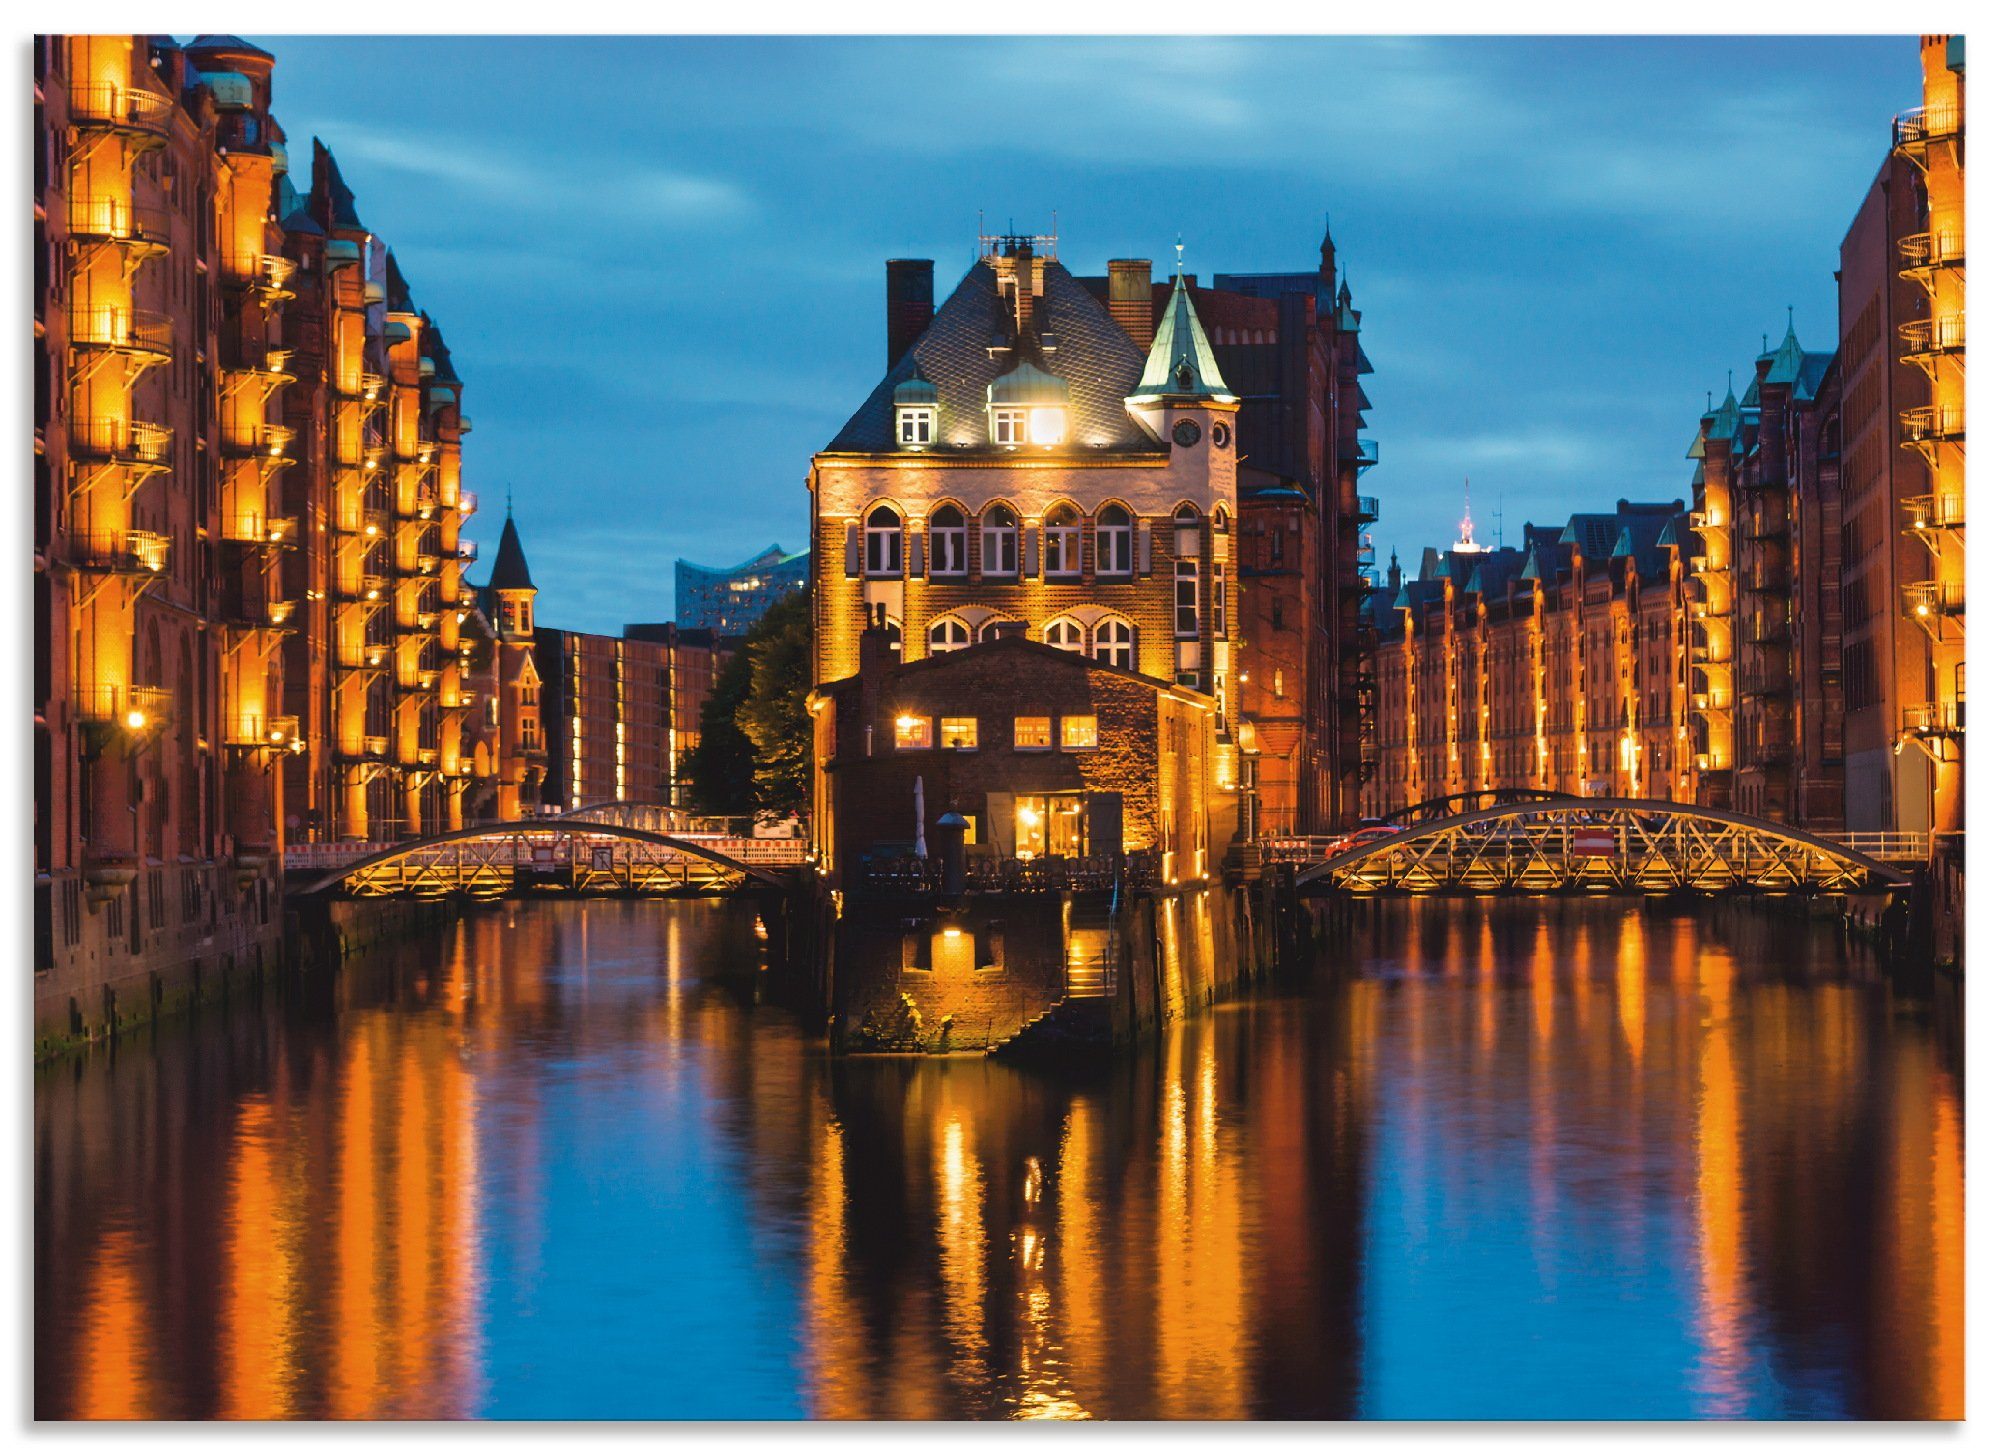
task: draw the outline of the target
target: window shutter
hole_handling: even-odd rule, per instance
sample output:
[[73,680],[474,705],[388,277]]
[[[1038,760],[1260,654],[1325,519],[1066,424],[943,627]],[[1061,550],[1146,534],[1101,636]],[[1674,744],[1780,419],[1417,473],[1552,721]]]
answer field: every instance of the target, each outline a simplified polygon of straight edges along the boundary
[[846,528],[845,545],[845,570],[848,577],[858,577],[861,573],[859,529],[857,524],[850,523]]
[[918,530],[911,535],[909,543],[909,576],[914,579],[925,577],[925,533]]
[[1021,574],[1025,580],[1039,577],[1041,562],[1039,552],[1039,530],[1032,526],[1024,526],[1021,531],[1020,541],[1021,559]]
[[1152,574],[1152,533],[1149,523],[1141,519],[1134,522],[1136,554],[1136,565],[1138,574],[1145,576]]

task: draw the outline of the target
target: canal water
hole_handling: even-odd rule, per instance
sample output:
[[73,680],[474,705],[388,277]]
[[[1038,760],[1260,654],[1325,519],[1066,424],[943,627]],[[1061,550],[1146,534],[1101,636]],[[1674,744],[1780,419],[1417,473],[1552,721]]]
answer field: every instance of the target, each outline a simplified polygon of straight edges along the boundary
[[829,1061],[815,1036],[760,998],[756,943],[736,906],[603,903],[488,909],[308,994],[274,991],[42,1072],[35,1097],[35,1409],[41,1417],[1409,1417],[1958,1416],[1962,1405],[1963,1032],[1950,1004],[1902,999],[1832,930],[1716,907],[1676,914],[1620,901],[1463,902],[1368,906],[1339,930],[1353,974],[1227,1006],[1171,1032],[1156,1053],[1080,1081],[968,1059]]

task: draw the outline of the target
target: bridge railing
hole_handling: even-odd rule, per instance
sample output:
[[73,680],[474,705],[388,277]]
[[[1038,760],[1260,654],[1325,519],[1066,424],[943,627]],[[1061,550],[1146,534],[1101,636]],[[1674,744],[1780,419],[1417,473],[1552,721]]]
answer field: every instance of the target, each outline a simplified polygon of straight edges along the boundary
[[1906,864],[1927,862],[1931,856],[1933,835],[1928,832],[1890,832],[1830,833],[1823,836],[1847,849],[1889,863]]
[[[1036,859],[969,858],[966,867],[966,892],[974,894],[1010,894],[1107,891],[1122,885],[1128,889],[1151,888],[1159,883],[1159,857],[1154,852],[1131,853],[1064,858],[1048,857]],[[943,891],[943,863],[937,859],[898,855],[871,859],[863,867],[860,878],[867,889],[880,893],[937,894]]]

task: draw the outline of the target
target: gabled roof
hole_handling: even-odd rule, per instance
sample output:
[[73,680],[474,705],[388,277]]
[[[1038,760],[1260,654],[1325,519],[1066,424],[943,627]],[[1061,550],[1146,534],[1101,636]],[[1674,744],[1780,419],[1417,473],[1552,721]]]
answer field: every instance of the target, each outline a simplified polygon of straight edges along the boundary
[[358,217],[353,193],[345,184],[332,153],[316,136],[313,141],[313,196],[324,210],[324,215],[331,227],[359,231],[367,230]]
[[1124,408],[1143,370],[1144,355],[1106,309],[1054,258],[1044,261],[1043,286],[1029,329],[1017,335],[1012,314],[1003,307],[992,261],[976,262],[936,312],[923,334],[883,377],[826,448],[828,452],[895,453],[894,394],[899,384],[921,377],[936,386],[938,408],[936,451],[946,454],[1001,453],[990,441],[987,407],[988,387],[1025,361],[1056,377],[1067,387],[1070,413],[1067,449],[1157,453],[1165,450]]
[[1158,327],[1140,379],[1133,393],[1138,396],[1233,399],[1187,290],[1185,276],[1177,273],[1167,308]]
[[487,588],[491,590],[535,590],[528,568],[515,523],[510,508],[504,525]]

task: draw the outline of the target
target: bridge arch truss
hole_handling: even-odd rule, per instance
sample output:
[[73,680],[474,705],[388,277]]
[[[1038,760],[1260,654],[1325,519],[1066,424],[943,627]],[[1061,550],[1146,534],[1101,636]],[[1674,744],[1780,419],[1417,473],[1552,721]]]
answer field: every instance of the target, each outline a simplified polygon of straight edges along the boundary
[[1890,865],[1814,835],[1730,811],[1655,800],[1551,797],[1494,805],[1414,824],[1395,835],[1372,840],[1298,872],[1297,885],[1349,893],[1766,892],[1826,892],[1906,886],[1909,876]]
[[623,824],[589,820],[546,819],[468,828],[394,846],[339,868],[295,892],[347,898],[437,898],[459,893],[488,898],[541,894],[575,897],[718,896],[749,888],[777,888],[785,881],[773,868],[743,863],[706,845]]

